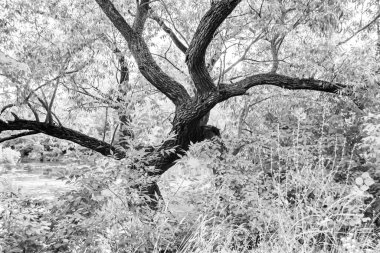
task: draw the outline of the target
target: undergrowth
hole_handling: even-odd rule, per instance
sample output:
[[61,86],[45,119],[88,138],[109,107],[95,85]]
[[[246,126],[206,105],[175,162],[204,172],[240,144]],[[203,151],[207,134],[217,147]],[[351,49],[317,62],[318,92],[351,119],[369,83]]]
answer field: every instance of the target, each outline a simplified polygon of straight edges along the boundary
[[[288,149],[263,151],[253,149],[255,154],[236,156],[223,150],[213,142],[207,141],[192,145],[186,156],[179,161],[177,166],[162,177],[160,183],[164,196],[159,211],[152,211],[144,204],[144,200],[132,184],[145,180],[138,168],[140,162],[134,158],[134,169],[130,169],[132,160],[114,161],[102,158],[76,169],[64,179],[69,183],[75,185],[75,189],[69,191],[54,202],[31,200],[17,194],[13,194],[11,189],[2,193],[0,216],[0,252],[190,252],[380,252],[379,233],[375,223],[377,218],[367,212],[375,198],[371,191],[376,184],[374,177],[376,170],[357,171],[342,179],[342,162],[328,163],[308,158],[308,154]],[[349,171],[353,168],[343,167]]]

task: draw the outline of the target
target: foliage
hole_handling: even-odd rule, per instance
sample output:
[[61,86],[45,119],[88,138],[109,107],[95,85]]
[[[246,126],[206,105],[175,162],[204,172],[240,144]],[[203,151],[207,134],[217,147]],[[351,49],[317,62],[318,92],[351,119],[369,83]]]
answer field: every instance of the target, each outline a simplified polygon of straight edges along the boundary
[[[151,250],[156,253],[160,249],[176,249],[180,252],[246,252],[254,248],[259,252],[290,252],[301,249],[305,252],[323,252],[327,251],[342,252],[353,250],[357,252],[377,252],[379,238],[374,237],[375,226],[365,214],[371,196],[367,189],[374,183],[369,173],[364,173],[347,181],[335,181],[339,166],[315,166],[320,158],[310,160],[308,152],[314,153],[313,147],[298,150],[296,155],[290,150],[281,152],[281,156],[289,158],[280,164],[275,152],[267,156],[259,148],[245,147],[251,154],[243,152],[236,156],[220,149],[220,143],[207,141],[194,144],[176,166],[183,172],[173,172],[162,179],[163,188],[166,204],[157,212],[147,209],[137,189],[132,186],[145,178],[129,168],[132,164],[140,167],[144,161],[144,154],[138,151],[132,152],[130,158],[140,157],[141,161],[128,158],[122,161],[94,157],[84,165],[73,167],[65,179],[76,187],[49,204],[37,200],[33,201],[20,197],[3,196],[2,202],[4,207],[1,211],[3,229],[0,236],[7,246],[6,252],[20,252],[25,249],[34,252],[144,252]],[[192,207],[192,214],[179,218],[172,207],[176,204]],[[226,139],[226,150],[231,149]]]
[[364,129],[366,136],[363,140],[363,147],[368,149],[369,151],[366,158],[367,161],[374,164],[379,164],[380,160],[380,156],[379,152],[380,148],[380,133],[379,122],[380,118],[379,115],[370,113],[366,117],[365,119],[366,123]]
[[[370,218],[365,217],[365,211],[368,207],[368,198],[372,198],[367,191],[370,185],[374,183],[368,173],[364,173],[354,181],[336,182],[335,176],[339,169],[338,167],[332,169],[324,167],[316,169],[313,164],[307,161],[300,161],[296,167],[293,160],[288,160],[280,170],[275,168],[268,170],[263,166],[267,159],[263,158],[256,164],[242,157],[238,159],[230,153],[221,159],[214,160],[212,155],[208,157],[203,145],[201,151],[202,155],[196,163],[193,158],[183,161],[191,167],[194,163],[211,165],[220,173],[212,183],[209,190],[200,190],[205,181],[196,183],[181,197],[190,204],[194,205],[200,217],[195,223],[195,228],[187,238],[187,242],[182,252],[201,252],[205,250],[215,252],[235,250],[239,252],[254,248],[259,252],[289,252],[302,249],[302,252],[328,251],[343,252],[351,247],[357,247],[358,252],[376,251],[378,246],[378,239],[373,240],[374,224],[370,223]],[[353,237],[355,242],[353,246],[347,244]],[[300,153],[300,157],[307,157]],[[216,190],[212,185],[216,183]]]
[[5,148],[3,149],[0,145],[0,164],[4,163],[7,164],[16,164],[20,158],[20,156],[21,156],[19,152],[10,148]]
[[149,249],[162,246],[156,244],[161,236],[161,229],[166,226],[163,222],[162,228],[154,226],[165,221],[165,216],[152,216],[152,210],[143,203],[147,200],[139,194],[140,189],[136,188],[136,185],[141,185],[141,180],[147,180],[141,174],[130,168],[132,166],[142,166],[143,160],[139,162],[138,157],[144,157],[144,153],[137,151],[131,153],[131,157],[121,162],[108,158],[93,157],[87,160],[87,165],[72,167],[63,179],[74,186],[74,189],[67,192],[58,199],[50,203],[40,200],[31,200],[10,189],[7,193],[2,195],[1,203],[4,207],[1,211],[1,222],[3,229],[0,234],[6,252],[65,252],[70,251],[82,252],[86,251],[91,252],[145,252]]
[[[14,252],[211,252],[376,252],[380,250],[376,229],[380,226],[379,117],[378,95],[380,38],[377,1],[276,1],[193,1],[120,1],[32,1],[17,0],[0,2],[0,60],[0,143],[15,136],[16,140],[8,140],[0,151],[0,163],[15,163],[21,157],[65,162],[67,172],[62,179],[73,187],[56,200],[30,200],[11,187],[11,182],[2,181],[5,191],[1,194],[0,225],[0,251]],[[215,131],[212,139],[205,136],[209,112],[211,123],[221,129],[222,139]],[[158,180],[164,198],[147,194],[144,187],[153,185]],[[151,208],[152,197],[159,200],[155,208]],[[17,138],[19,133],[31,136]],[[98,150],[104,157],[93,152]]]
[[1,222],[0,241],[3,246],[2,250],[5,252],[40,252],[45,248],[47,239],[53,235],[50,229],[51,223],[44,214],[49,210],[42,201],[25,198],[10,197],[3,194],[2,193],[1,200],[3,206],[0,213],[1,217]]

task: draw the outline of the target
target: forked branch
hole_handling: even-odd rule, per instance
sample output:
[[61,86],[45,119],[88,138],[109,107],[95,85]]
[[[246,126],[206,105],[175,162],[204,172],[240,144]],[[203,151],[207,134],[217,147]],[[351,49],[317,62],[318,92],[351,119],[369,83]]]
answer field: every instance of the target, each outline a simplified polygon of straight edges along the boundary
[[[108,18],[119,31],[125,39],[131,52],[137,63],[139,70],[144,77],[154,86],[169,98],[175,105],[179,105],[189,100],[190,97],[185,88],[164,72],[157,64],[154,60],[150,51],[146,43],[142,37],[140,29],[143,29],[143,20],[138,21],[136,20],[133,28],[129,25],[110,0],[96,0],[96,1]],[[147,4],[143,5],[140,4],[138,8],[148,8]],[[139,19],[139,15],[144,15],[140,14],[135,17]]]

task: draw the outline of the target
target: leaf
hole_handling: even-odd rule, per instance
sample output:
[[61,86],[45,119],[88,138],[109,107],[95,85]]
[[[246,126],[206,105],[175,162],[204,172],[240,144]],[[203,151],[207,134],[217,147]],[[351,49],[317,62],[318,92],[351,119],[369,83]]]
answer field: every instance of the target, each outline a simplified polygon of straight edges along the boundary
[[355,179],[355,182],[358,186],[363,185],[364,181],[362,177],[359,177]]
[[30,72],[29,66],[27,64],[20,62],[17,61],[0,51],[0,69],[5,69],[13,71],[17,71]]
[[190,166],[192,168],[199,168],[201,165],[200,161],[198,161],[200,160],[193,157],[191,157],[187,162]]
[[361,176],[363,179],[370,178],[370,174],[368,172],[364,172]]
[[366,186],[370,186],[374,184],[376,182],[371,178],[366,178],[365,180],[364,178],[364,183]]
[[359,190],[366,191],[370,188],[366,185],[363,185],[359,188],[361,189]]

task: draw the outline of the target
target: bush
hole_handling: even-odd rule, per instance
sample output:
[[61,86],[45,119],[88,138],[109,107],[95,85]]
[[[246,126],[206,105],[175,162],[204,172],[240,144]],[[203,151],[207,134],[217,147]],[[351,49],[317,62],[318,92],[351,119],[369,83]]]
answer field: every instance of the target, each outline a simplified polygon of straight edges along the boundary
[[0,164],[8,164],[15,165],[19,160],[21,156],[20,152],[17,151],[10,148],[1,149],[3,148],[0,145]]
[[2,204],[0,210],[0,244],[3,248],[3,252],[29,252],[27,253],[41,252],[46,246],[46,239],[51,237],[50,226],[51,223],[45,214],[48,212],[47,204],[43,201],[37,200],[31,200],[14,194],[10,192],[4,194],[3,192],[0,196],[0,200]]
[[[224,149],[210,141],[192,144],[187,154],[177,163],[181,168],[175,173],[163,176],[161,182],[165,203],[158,212],[148,209],[135,185],[147,180],[138,169],[144,167],[144,153],[132,150],[124,161],[117,161],[107,158],[98,158],[84,166],[72,168],[72,172],[66,179],[74,188],[49,205],[45,202],[35,204],[28,202],[21,196],[8,196],[2,199],[5,208],[0,210],[1,222],[0,240],[6,252],[114,252],[228,252],[379,252],[380,239],[376,237],[376,226],[365,213],[374,197],[369,193],[374,183],[372,172],[362,172],[346,176],[346,180],[336,180],[336,174],[341,172],[340,163],[335,166],[325,165],[323,156],[313,157],[315,147],[295,150],[279,146],[275,149],[264,151],[252,144],[237,155],[226,152],[232,148],[228,146]],[[187,210],[192,209],[191,215],[179,217],[177,207]]]
[[[212,144],[200,143],[191,146],[187,156],[180,162],[189,169],[195,164],[212,167],[217,173],[211,186],[208,179],[202,183],[200,179],[192,185],[182,190],[183,194],[179,196],[177,188],[167,195],[172,196],[169,202],[183,202],[194,207],[199,217],[183,230],[183,237],[184,243],[176,245],[180,252],[251,252],[320,252],[379,252],[379,238],[376,238],[376,227],[372,220],[365,215],[373,196],[367,192],[374,182],[369,173],[365,172],[342,182],[336,180],[335,174],[340,171],[339,167],[333,168],[329,167],[317,166],[305,160],[293,160],[288,158],[295,155],[291,153],[282,153],[283,157],[287,157],[286,162],[281,162],[279,167],[275,154],[266,158],[262,156],[260,162],[253,163],[250,159],[229,154],[225,154],[222,159],[217,158]],[[308,157],[300,152],[296,157]],[[208,183],[208,190],[203,187]],[[272,164],[269,168],[265,164]],[[193,157],[198,155],[198,160]]]

